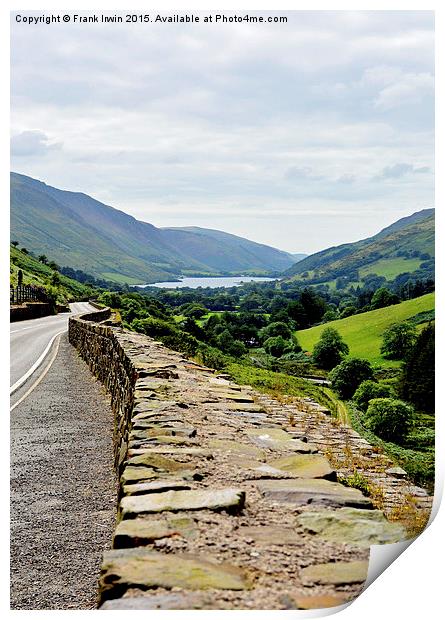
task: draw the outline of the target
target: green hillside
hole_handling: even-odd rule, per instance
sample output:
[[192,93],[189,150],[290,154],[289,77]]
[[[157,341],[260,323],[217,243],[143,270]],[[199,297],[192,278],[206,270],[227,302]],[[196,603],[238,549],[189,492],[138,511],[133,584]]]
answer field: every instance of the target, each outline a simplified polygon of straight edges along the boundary
[[170,279],[186,273],[200,273],[216,275],[280,273],[295,262],[295,258],[288,253],[229,234],[205,229],[162,229],[136,219],[123,212],[103,204],[85,194],[59,190],[29,177],[11,172],[11,238],[16,240],[36,254],[45,253],[60,265],[78,269],[97,277],[130,284],[146,283]]
[[380,354],[381,338],[383,331],[392,324],[410,319],[420,313],[435,309],[435,294],[431,293],[426,295],[391,306],[355,315],[304,330],[297,331],[297,338],[303,349],[312,352],[314,345],[319,339],[322,331],[328,326],[336,329],[350,348],[349,356],[368,359],[371,363],[388,366],[398,366],[399,362],[384,359]]
[[353,243],[332,247],[312,255],[298,262],[285,272],[286,279],[312,283],[322,283],[345,277],[351,282],[360,282],[366,275],[373,274],[386,277],[389,281],[401,273],[414,272],[422,268],[431,274],[433,267],[431,261],[434,256],[434,209],[426,209],[401,219],[372,237]]
[[54,270],[34,257],[23,252],[17,248],[11,245],[10,250],[10,284],[17,287],[18,281],[18,273],[20,269],[23,274],[23,284],[43,287],[55,295],[57,303],[62,303],[90,297],[94,293],[94,289],[89,286],[84,285],[59,273],[55,274]]

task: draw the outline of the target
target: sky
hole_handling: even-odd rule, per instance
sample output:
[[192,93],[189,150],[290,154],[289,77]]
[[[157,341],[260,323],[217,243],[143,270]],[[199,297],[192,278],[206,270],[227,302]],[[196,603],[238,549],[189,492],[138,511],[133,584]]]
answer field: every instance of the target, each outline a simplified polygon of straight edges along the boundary
[[51,13],[18,11],[11,16],[11,169],[63,189],[84,192],[155,226],[199,226],[223,230],[291,252],[309,253],[369,236],[396,220],[421,209],[434,207],[434,20],[432,12],[406,11],[335,11],[247,12],[251,15],[287,16],[287,24],[201,23],[207,12],[190,10],[186,13],[201,16],[200,24],[87,24],[71,23],[38,24],[16,23],[16,14],[38,16]]

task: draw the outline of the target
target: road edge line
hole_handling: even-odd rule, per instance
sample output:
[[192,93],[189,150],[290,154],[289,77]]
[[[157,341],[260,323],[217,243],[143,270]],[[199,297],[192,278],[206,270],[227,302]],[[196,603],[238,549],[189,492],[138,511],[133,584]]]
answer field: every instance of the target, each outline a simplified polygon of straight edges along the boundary
[[67,331],[67,328],[57,333],[52,337],[47,346],[41,355],[25,374],[17,381],[10,387],[10,396],[21,387],[32,374],[37,370],[44,360],[48,353],[56,337]]

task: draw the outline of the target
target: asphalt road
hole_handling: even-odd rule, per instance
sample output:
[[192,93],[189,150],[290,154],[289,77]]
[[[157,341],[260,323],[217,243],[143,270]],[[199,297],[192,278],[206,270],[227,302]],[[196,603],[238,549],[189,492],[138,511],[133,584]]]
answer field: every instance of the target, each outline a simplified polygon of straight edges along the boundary
[[57,334],[66,331],[68,327],[68,319],[70,315],[92,311],[95,309],[87,302],[78,302],[70,304],[71,313],[61,313],[57,315],[11,323],[10,328],[10,386],[16,386],[26,375],[43,354],[51,341]]
[[[18,610],[95,609],[97,602],[97,584],[103,550],[110,548],[115,521],[117,490],[113,465],[113,418],[109,400],[102,385],[95,379],[64,333],[51,350],[49,358],[56,352],[52,365],[28,397],[18,403],[11,416],[10,437],[11,484],[10,488],[11,528],[11,609]],[[30,383],[36,383],[34,374]]]

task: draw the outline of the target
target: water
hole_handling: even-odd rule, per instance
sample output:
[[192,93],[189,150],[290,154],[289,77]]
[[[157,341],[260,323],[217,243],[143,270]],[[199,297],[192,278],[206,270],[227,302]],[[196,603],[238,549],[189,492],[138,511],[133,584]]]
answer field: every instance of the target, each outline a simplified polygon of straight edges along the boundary
[[140,288],[145,288],[149,286],[171,289],[188,287],[191,288],[206,287],[215,288],[222,287],[226,288],[234,286],[238,286],[243,283],[254,282],[261,282],[274,281],[274,278],[264,277],[240,276],[234,277],[184,277],[180,282],[158,282],[153,284],[139,285]]

